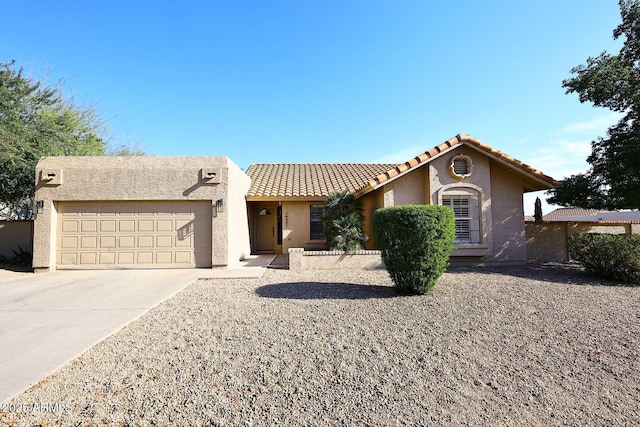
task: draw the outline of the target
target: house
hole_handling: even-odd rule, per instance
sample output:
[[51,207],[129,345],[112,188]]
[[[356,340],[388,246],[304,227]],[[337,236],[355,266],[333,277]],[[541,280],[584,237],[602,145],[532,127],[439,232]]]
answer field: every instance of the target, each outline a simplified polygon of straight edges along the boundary
[[580,217],[584,219],[582,220],[590,221],[594,220],[596,215],[598,214],[599,210],[595,209],[588,209],[571,207],[569,208],[559,208],[542,216],[542,221],[549,221],[553,222],[558,221],[563,221],[567,217]]
[[456,239],[452,257],[459,262],[482,263],[523,263],[527,261],[522,193],[554,188],[560,183],[535,169],[467,135],[459,135],[401,164],[253,164],[246,170],[252,182],[247,198],[252,249],[256,253],[268,252],[287,253],[289,248],[324,249],[321,220],[324,210],[324,198],[333,190],[347,189],[353,193],[363,208],[364,219],[363,228],[370,238],[365,247],[374,250],[377,246],[372,224],[373,214],[377,208],[409,204],[436,204],[450,206],[456,214]]
[[525,228],[527,243],[527,252],[529,260],[541,261],[564,262],[570,259],[568,247],[568,241],[571,236],[582,233],[631,234],[640,234],[640,211],[603,211],[595,209],[571,208],[559,208],[543,216],[543,221],[539,222],[533,221],[526,221]]
[[346,189],[353,193],[363,208],[365,232],[370,236],[366,248],[378,248],[371,223],[375,210],[382,207],[410,204],[437,204],[451,207],[456,214],[456,242],[451,256],[459,262],[514,264],[527,262],[522,193],[553,188],[559,183],[539,171],[467,135],[459,135],[401,164],[252,164],[245,173],[227,157],[49,157],[41,159],[36,169],[36,218],[34,226],[34,267],[38,272],[58,269],[181,268],[225,266],[251,253],[287,253],[290,248],[324,249],[322,218],[325,198],[331,191]]
[[559,208],[543,216],[543,221],[557,222],[566,221],[572,222],[611,223],[640,223],[640,211],[635,210],[615,211],[610,211],[594,209],[572,208]]
[[244,196],[250,188],[250,180],[243,171],[228,158],[219,156],[207,157],[124,157],[102,156],[98,157],[46,157],[41,159],[36,168],[36,179],[33,264],[36,271],[63,269],[180,268],[207,267],[227,265],[250,253],[246,206]]

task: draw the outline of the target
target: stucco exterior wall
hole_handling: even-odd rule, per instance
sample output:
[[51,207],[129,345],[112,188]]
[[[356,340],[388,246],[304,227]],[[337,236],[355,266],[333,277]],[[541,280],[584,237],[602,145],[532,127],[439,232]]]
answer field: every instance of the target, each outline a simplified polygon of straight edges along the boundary
[[566,222],[567,229],[567,233],[569,236],[581,233],[595,233],[620,234],[631,233],[631,224],[598,224],[578,222]]
[[421,167],[395,180],[384,186],[384,207],[414,204],[426,204],[428,199],[425,189],[427,187],[426,180],[427,167]]
[[20,220],[12,221],[0,220],[0,258],[4,257],[10,259],[15,256],[13,251],[19,252],[20,248],[25,251],[32,252],[33,246],[33,221],[27,220]]
[[302,248],[292,248],[288,251],[289,255],[289,270],[296,270],[312,269],[321,270],[348,269],[380,269],[385,268],[380,251],[375,250],[371,251],[365,250],[347,254],[339,251],[306,251]]
[[227,158],[228,178],[228,182],[227,199],[224,203],[229,205],[232,209],[225,209],[227,216],[227,231],[228,235],[227,256],[227,265],[243,259],[251,253],[247,210],[245,197],[251,185],[251,179],[236,165]]
[[640,226],[640,224],[602,223],[574,222],[566,222],[527,222],[525,226],[526,233],[527,255],[529,260],[538,261],[563,262],[569,260],[568,247],[568,238],[573,235],[581,233],[599,233],[618,234],[633,233],[634,227]]
[[[56,225],[56,203],[67,201],[97,201],[176,200],[211,201],[212,207],[218,199],[224,200],[224,210],[212,218],[212,265],[225,265],[238,259],[242,252],[249,253],[249,242],[248,231],[242,231],[240,225],[243,221],[246,229],[246,208],[244,197],[248,188],[248,177],[228,158],[221,156],[200,157],[103,156],[99,157],[46,157],[40,160],[36,168],[36,200],[43,200],[43,213],[37,214],[34,226],[34,267],[39,270],[55,269]],[[219,183],[214,183],[202,174],[214,170]],[[54,173],[57,178],[51,181],[43,180],[43,175]]]
[[325,242],[321,240],[310,240],[310,206],[315,204],[324,205],[324,201],[319,201],[313,202],[303,201],[299,202],[295,201],[282,202],[283,237],[282,246],[282,253],[288,253],[289,248],[322,249],[326,248]]
[[364,217],[362,225],[363,225],[363,230],[369,238],[365,245],[364,244],[365,249],[373,249],[377,248],[377,241],[373,226],[373,221],[375,210],[384,206],[383,196],[384,197],[383,189],[379,189],[365,195],[359,199],[362,209],[362,213]]
[[[429,162],[428,166],[420,168],[392,181],[362,198],[365,216],[373,217],[376,208],[409,204],[441,204],[443,196],[452,191],[461,191],[471,194],[478,198],[480,229],[480,243],[466,244],[455,244],[451,259],[471,263],[501,263],[518,264],[526,262],[527,257],[522,202],[523,180],[521,175],[490,159],[485,154],[468,147],[460,147],[445,153]],[[461,179],[450,174],[449,168],[452,159],[461,154],[468,156],[471,160],[473,169],[471,175]],[[366,244],[367,249],[377,249],[375,237]],[[365,232],[373,234],[372,225],[365,220]]]
[[525,227],[527,254],[528,260],[534,261],[553,262],[564,262],[568,260],[567,243],[567,230],[566,223],[550,222],[537,222],[535,223],[526,223]]
[[523,189],[523,182],[521,176],[492,161],[491,166],[491,178],[492,210],[493,250],[492,261],[526,262],[527,256],[524,222],[524,216],[522,199]]
[[[478,261],[491,261],[493,253],[493,237],[492,200],[491,170],[489,158],[485,155],[467,147],[461,147],[444,154],[429,163],[429,181],[430,203],[436,205],[441,204],[443,195],[448,191],[465,190],[478,197],[480,228],[480,244],[456,244],[452,252],[452,257],[473,257]],[[468,156],[471,160],[473,169],[471,175],[462,179],[452,176],[449,172],[449,166],[453,158],[461,154]]]

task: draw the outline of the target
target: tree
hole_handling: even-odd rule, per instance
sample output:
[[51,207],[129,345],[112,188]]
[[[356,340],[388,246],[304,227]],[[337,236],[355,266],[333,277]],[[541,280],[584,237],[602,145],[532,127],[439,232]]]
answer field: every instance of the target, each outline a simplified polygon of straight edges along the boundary
[[31,207],[35,189],[35,167],[41,156],[74,155],[141,154],[140,150],[130,149],[125,146],[112,150],[104,137],[104,127],[96,112],[95,108],[75,105],[73,99],[64,99],[60,85],[49,86],[24,76],[22,68],[17,68],[13,60],[9,63],[0,63],[0,207],[3,215],[13,219],[24,219],[32,216]]
[[624,43],[618,55],[612,55],[604,51],[596,58],[589,57],[584,65],[577,66],[571,70],[573,77],[562,82],[568,93],[578,93],[580,102],[591,102],[594,106],[607,108],[626,114],[619,122],[608,129],[606,138],[601,137],[592,142],[592,154],[587,158],[590,168],[585,174],[574,175],[565,179],[562,186],[549,192],[548,202],[565,206],[577,206],[585,208],[612,209],[640,209],[640,132],[640,35],[640,0],[619,0],[622,22],[613,32],[614,40],[624,36]]
[[362,214],[355,202],[354,196],[346,190],[342,190],[333,192],[327,196],[326,205],[326,212],[322,219],[325,231],[325,239],[331,250],[338,250],[346,252],[351,252],[363,249],[363,243],[367,241],[368,237],[364,232],[362,226]]
[[539,197],[537,197],[535,201],[534,208],[534,218],[536,222],[539,222],[543,220],[542,208],[541,201]]

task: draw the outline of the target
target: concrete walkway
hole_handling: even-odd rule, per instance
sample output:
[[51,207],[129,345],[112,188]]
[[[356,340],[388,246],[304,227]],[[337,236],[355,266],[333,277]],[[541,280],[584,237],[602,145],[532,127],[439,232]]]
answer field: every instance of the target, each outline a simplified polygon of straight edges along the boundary
[[0,402],[5,402],[41,380],[90,348],[138,318],[163,301],[172,296],[199,278],[259,278],[275,256],[251,256],[241,263],[224,268],[204,269],[155,270],[62,271],[24,276],[19,278],[0,281]]
[[243,260],[225,267],[218,267],[210,269],[202,269],[198,270],[199,273],[198,278],[207,279],[244,278],[260,278],[264,273],[267,266],[276,258],[276,254],[264,254],[262,255],[251,255]]

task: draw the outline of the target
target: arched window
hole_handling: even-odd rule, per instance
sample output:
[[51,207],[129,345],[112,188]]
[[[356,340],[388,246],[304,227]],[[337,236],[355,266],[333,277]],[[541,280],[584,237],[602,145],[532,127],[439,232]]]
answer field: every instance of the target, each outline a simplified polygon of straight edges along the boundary
[[476,244],[481,243],[481,220],[480,197],[479,193],[470,188],[460,187],[454,187],[444,191],[441,196],[441,204],[449,207],[454,211],[455,219],[455,243],[466,244]]

